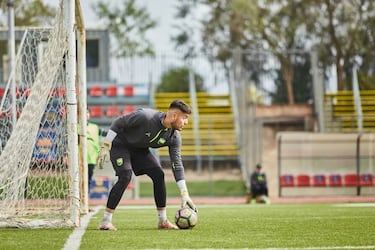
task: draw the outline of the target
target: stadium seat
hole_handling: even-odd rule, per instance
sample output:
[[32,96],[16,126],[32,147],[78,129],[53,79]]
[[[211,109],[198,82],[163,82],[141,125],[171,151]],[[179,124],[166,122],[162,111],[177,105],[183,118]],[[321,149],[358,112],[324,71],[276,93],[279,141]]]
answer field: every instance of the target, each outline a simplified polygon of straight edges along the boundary
[[361,174],[360,177],[360,186],[373,186],[374,184],[374,178],[373,174]]
[[108,96],[113,97],[118,95],[118,90],[117,86],[108,86],[106,89],[106,96]]
[[120,115],[121,113],[119,107],[116,105],[110,105],[112,106],[108,106],[106,110],[106,116],[109,117],[116,117]]
[[90,96],[95,97],[99,97],[103,96],[103,90],[101,86],[91,86],[89,93]]
[[20,98],[22,96],[22,92],[21,88],[17,87],[16,88],[16,98]]
[[333,174],[329,176],[329,186],[333,187],[337,187],[342,186],[342,179],[341,175],[335,174]]
[[310,176],[305,174],[301,174],[297,176],[297,186],[302,187],[306,186],[310,186]]
[[[66,89],[63,87],[58,87],[57,92],[58,97],[64,97],[62,96],[66,95]],[[77,95],[79,93],[77,90]]]
[[280,186],[283,187],[293,187],[294,185],[294,176],[292,175],[284,175],[280,176]]
[[129,86],[125,86],[124,89],[124,95],[127,96],[134,96],[134,86],[132,85],[127,85]]
[[103,108],[100,106],[91,106],[90,109],[90,116],[93,118],[99,118],[103,116],[104,115]]
[[5,93],[5,89],[2,87],[0,87],[0,98],[2,98],[3,97]]
[[53,88],[51,92],[51,96],[55,97],[53,96],[63,97],[66,93],[66,92],[65,88],[60,86],[61,87],[56,88],[58,89],[54,88]]
[[135,110],[135,106],[131,105],[126,105],[124,108],[123,113],[124,115],[134,111]]
[[324,175],[314,175],[313,178],[313,186],[318,187],[322,187],[326,186],[326,176]]
[[65,107],[61,107],[59,111],[60,118],[61,117],[65,117],[66,116],[66,112],[67,112]]
[[356,174],[346,174],[344,177],[344,185],[347,186],[357,186],[358,184],[358,175]]
[[30,94],[30,88],[29,87],[25,89],[24,94],[26,98],[28,98]]

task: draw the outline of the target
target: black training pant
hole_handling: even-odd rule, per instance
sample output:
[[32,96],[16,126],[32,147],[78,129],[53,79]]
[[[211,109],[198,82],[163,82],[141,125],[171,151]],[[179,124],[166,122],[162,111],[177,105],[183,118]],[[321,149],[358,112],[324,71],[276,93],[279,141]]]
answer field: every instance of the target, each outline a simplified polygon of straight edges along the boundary
[[132,170],[136,176],[145,174],[149,176],[153,182],[154,199],[157,207],[166,207],[166,189],[164,177],[164,172],[160,164],[148,148],[142,149],[129,149],[124,147],[113,145],[110,154],[111,163],[118,177],[118,180],[112,188],[107,202],[107,207],[111,209],[115,209],[119,203],[132,177]]

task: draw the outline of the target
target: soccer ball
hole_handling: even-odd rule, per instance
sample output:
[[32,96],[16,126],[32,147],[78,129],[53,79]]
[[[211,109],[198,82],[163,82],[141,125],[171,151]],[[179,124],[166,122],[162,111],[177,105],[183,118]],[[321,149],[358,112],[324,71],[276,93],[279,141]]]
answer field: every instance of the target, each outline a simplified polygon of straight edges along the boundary
[[198,220],[198,217],[196,212],[190,208],[186,207],[183,207],[176,211],[175,218],[175,222],[177,226],[181,229],[188,229],[193,227],[197,224]]

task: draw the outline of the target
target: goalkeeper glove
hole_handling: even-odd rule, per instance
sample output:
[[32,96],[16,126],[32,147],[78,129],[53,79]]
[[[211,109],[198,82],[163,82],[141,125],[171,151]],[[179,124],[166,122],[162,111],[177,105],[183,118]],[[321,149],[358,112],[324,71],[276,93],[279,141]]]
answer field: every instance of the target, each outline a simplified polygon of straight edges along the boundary
[[188,207],[195,211],[196,213],[198,212],[196,207],[192,200],[191,199],[188,193],[187,189],[180,189],[181,199],[182,197],[182,202],[181,207]]
[[99,169],[103,169],[104,165],[105,162],[108,161],[109,157],[109,152],[111,148],[112,144],[113,143],[106,138],[103,138],[101,142],[101,147],[99,153],[98,161],[97,166],[98,164]]

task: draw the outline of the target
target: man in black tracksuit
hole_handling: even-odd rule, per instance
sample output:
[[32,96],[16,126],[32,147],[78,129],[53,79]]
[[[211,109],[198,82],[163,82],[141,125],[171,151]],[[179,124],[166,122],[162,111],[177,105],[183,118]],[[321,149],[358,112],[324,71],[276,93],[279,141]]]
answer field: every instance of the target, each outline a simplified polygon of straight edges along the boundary
[[250,179],[251,203],[256,203],[257,201],[257,197],[261,197],[258,202],[265,203],[269,203],[269,200],[267,199],[268,195],[268,190],[266,174],[262,172],[261,171],[262,167],[259,163],[258,165],[257,163],[255,171],[251,174]]
[[169,153],[175,180],[180,190],[182,201],[182,206],[187,206],[196,211],[196,208],[189,196],[184,175],[184,169],[181,157],[181,139],[180,132],[187,123],[191,111],[188,105],[179,100],[175,100],[170,105],[166,113],[151,109],[140,109],[126,115],[121,116],[114,120],[107,134],[106,138],[102,140],[101,150],[98,165],[103,165],[110,151],[110,160],[118,178],[118,180],[112,188],[108,198],[105,212],[102,220],[99,229],[104,230],[116,230],[112,223],[112,216],[121,199],[124,192],[132,177],[132,171],[136,176],[145,174],[149,176],[153,182],[154,194],[154,198],[158,214],[158,228],[163,229],[178,229],[175,225],[169,222],[166,216],[166,189],[163,169],[158,161],[151,152],[149,148],[169,147]]

